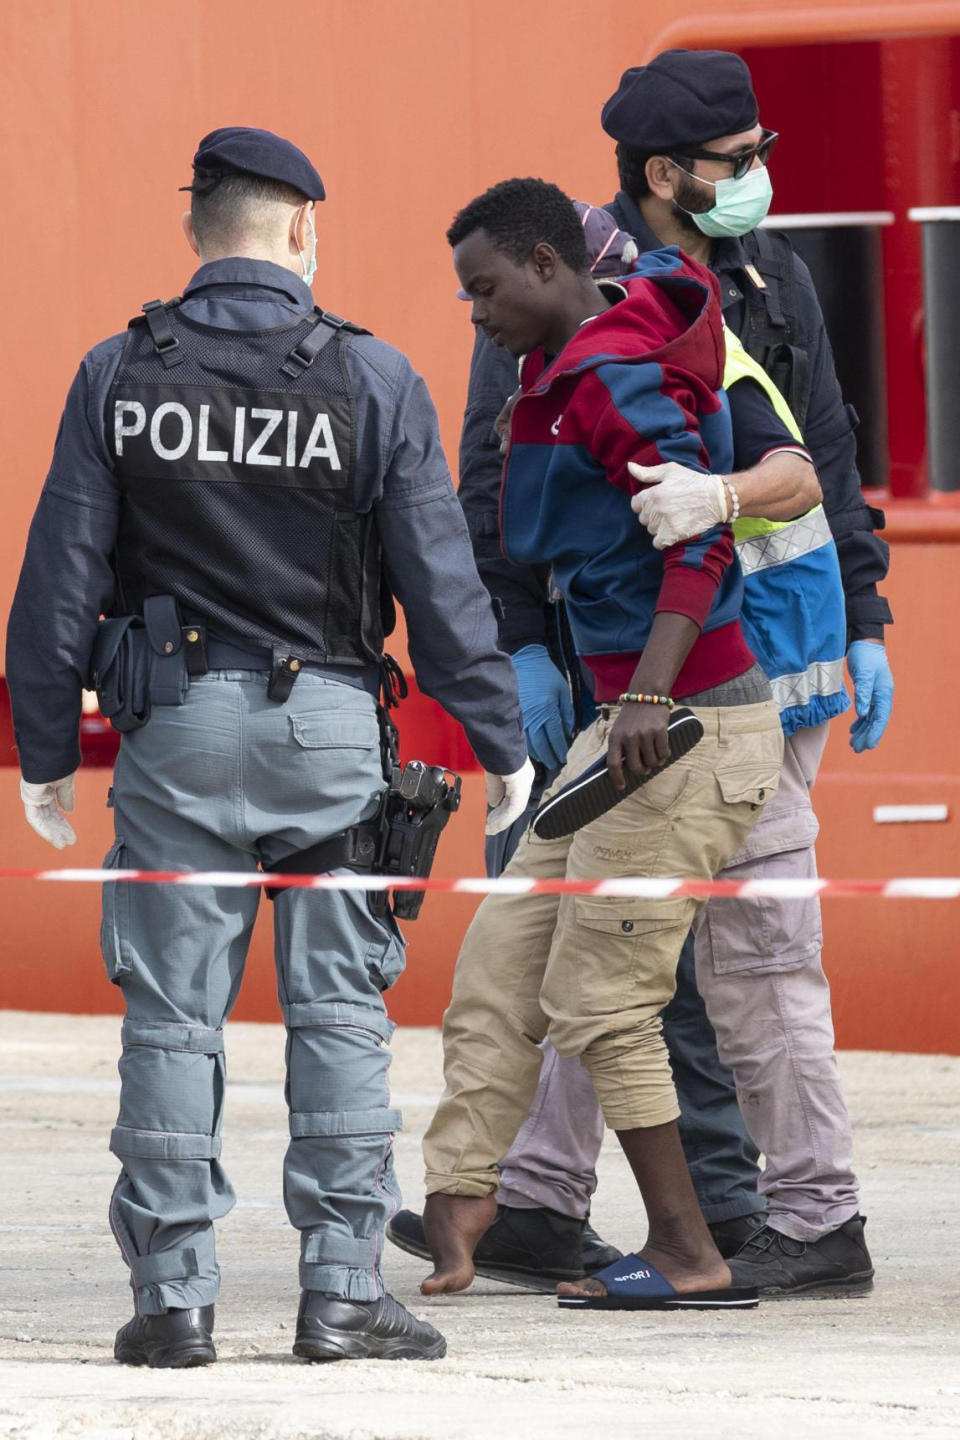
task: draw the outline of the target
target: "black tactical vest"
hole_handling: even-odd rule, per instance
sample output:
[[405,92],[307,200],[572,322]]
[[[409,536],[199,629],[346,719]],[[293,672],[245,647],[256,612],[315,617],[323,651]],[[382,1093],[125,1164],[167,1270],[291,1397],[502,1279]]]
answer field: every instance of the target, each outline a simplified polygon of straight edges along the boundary
[[742,282],[745,305],[745,317],[740,339],[747,351],[771,377],[787,401],[802,430],[808,414],[812,376],[808,353],[800,341],[793,248],[784,232],[757,228],[743,237],[744,249],[750,263],[764,279],[762,290],[748,273]]
[[344,359],[351,333],[367,333],[318,311],[279,328],[252,332],[220,329],[192,321],[173,303],[152,302],[131,323],[107,410],[108,437],[123,497],[115,563],[121,612],[136,613],[151,594],[175,595],[184,621],[202,621],[219,635],[319,663],[366,664],[380,659],[384,637],[381,552],[374,517],[356,510],[354,407]]

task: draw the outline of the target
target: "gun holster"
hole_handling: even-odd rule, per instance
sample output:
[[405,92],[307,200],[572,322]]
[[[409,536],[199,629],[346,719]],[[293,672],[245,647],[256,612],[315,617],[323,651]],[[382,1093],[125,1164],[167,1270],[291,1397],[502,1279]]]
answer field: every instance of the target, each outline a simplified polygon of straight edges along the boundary
[[[381,662],[382,703],[377,706],[383,771],[388,783],[374,816],[316,845],[270,863],[261,862],[265,872],[318,875],[343,867],[357,872],[405,877],[430,876],[440,834],[451,816],[460,806],[462,780],[451,772],[415,761],[399,765],[398,735],[389,711],[407,695],[407,683],[396,661],[387,654]],[[424,891],[368,891],[370,911],[381,918],[391,911],[400,919],[417,919],[424,897]],[[265,891],[272,901],[283,891],[277,886]]]
[[[404,767],[395,766],[391,783],[383,795],[376,815],[324,841],[271,863],[262,862],[263,871],[307,875],[325,874],[340,868],[399,877],[430,876],[440,833],[460,804],[462,779],[452,774],[450,784],[445,777],[450,773],[414,760]],[[425,892],[378,890],[368,892],[368,902],[374,915],[385,916],[391,909],[398,919],[417,919]],[[266,887],[267,897],[274,901],[285,887]]]
[[[462,779],[438,767],[428,767],[416,760],[401,768],[397,765],[383,802],[384,818],[382,824],[384,847],[378,873],[400,877],[428,877],[431,872],[440,835],[451,815],[460,807]],[[394,890],[389,897],[387,891],[371,892],[371,905],[375,913],[386,913],[392,899],[392,911],[398,919],[416,919],[424,899],[424,891]],[[445,779],[449,773],[452,777],[452,784]]]

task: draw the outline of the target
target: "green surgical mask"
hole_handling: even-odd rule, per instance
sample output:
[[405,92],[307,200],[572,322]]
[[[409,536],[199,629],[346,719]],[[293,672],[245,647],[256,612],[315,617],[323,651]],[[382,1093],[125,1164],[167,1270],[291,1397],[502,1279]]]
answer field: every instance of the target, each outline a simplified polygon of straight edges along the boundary
[[740,179],[725,179],[715,182],[704,181],[700,176],[693,177],[707,184],[713,184],[715,192],[715,205],[706,211],[701,213],[688,212],[697,228],[704,234],[713,238],[742,236],[755,228],[767,216],[774,192],[766,166],[757,166]]

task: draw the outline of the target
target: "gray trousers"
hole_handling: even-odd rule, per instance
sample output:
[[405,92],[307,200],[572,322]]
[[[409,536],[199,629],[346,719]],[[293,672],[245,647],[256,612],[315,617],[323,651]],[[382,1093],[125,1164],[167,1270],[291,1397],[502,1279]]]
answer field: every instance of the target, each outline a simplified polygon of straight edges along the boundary
[[[859,1210],[859,1186],[852,1167],[852,1134],[836,1063],[828,986],[821,964],[822,935],[819,900],[711,900],[698,916],[693,939],[697,984],[716,1034],[720,1060],[731,1068],[747,1131],[766,1159],[759,1183],[771,1227],[796,1240],[811,1241],[841,1225]],[[545,1205],[580,1218],[588,1213],[604,1126],[590,1080],[577,1059],[562,1060],[548,1049],[532,1109],[501,1169],[501,1203]],[[722,878],[807,877],[817,874],[813,847],[818,828],[809,797],[828,735],[826,725],[798,732],[787,740],[780,787]],[[708,1220],[727,1218],[705,1206]]]
[[[219,1291],[213,1225],[235,1202],[220,1156],[225,1083],[224,1026],[239,989],[261,891],[253,888],[118,884],[104,887],[102,942],[107,971],[125,995],[120,1112],[110,1143],[122,1166],[110,1206],[111,1224],[130,1273],[139,1314],[211,1304]],[[117,867],[254,872],[260,860],[275,861],[329,837],[373,812],[383,787],[374,701],[365,692],[311,673],[302,673],[284,706],[266,699],[266,674],[216,670],[193,682],[183,707],[155,707],[148,725],[124,737],[113,783],[116,839],[105,864]],[[364,893],[282,892],[273,906],[279,1002],[287,1029],[287,1099],[291,1139],[284,1161],[283,1190],[288,1217],[301,1234],[300,1285],[363,1301],[383,1294],[380,1267],[385,1223],[400,1202],[392,1163],[392,1138],[402,1119],[390,1105],[387,1042],[392,1032],[380,993],[403,969],[403,945],[395,926],[371,915]]]

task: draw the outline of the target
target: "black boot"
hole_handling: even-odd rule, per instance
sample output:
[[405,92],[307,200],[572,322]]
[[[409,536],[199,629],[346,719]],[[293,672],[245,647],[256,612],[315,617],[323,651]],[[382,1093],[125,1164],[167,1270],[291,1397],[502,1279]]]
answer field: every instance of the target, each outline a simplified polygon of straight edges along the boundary
[[[579,1279],[621,1258],[621,1252],[605,1244],[586,1223],[547,1208],[525,1209],[500,1205],[497,1218],[478,1243],[473,1257],[477,1274],[482,1277],[552,1293],[558,1281]],[[387,1225],[387,1236],[400,1249],[428,1260],[432,1258],[427,1245],[421,1216],[409,1210],[400,1210]]]
[[171,1309],[159,1315],[136,1316],[117,1332],[114,1350],[115,1359],[120,1363],[137,1366],[147,1365],[153,1368],[189,1368],[213,1363],[217,1359],[212,1337],[214,1325],[214,1305],[186,1309]]
[[763,1296],[774,1297],[800,1296],[808,1294],[841,1295],[864,1294],[873,1288],[874,1269],[864,1238],[865,1219],[857,1214],[840,1227],[812,1242],[796,1241],[764,1225],[729,1263],[734,1286],[757,1286]]
[[352,1358],[407,1359],[437,1360],[446,1354],[446,1342],[443,1336],[429,1324],[418,1320],[390,1294],[371,1302],[349,1300],[322,1292],[304,1290],[301,1295],[293,1354],[311,1361],[332,1361]]

